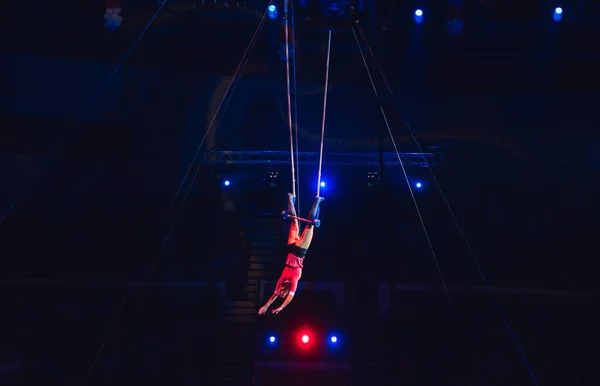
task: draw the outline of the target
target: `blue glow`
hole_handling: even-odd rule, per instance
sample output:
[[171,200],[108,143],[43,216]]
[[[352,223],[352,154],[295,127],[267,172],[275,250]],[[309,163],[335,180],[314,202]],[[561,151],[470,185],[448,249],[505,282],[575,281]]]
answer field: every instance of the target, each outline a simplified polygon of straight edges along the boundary
[[229,186],[230,185],[230,181],[229,180],[225,180],[224,183],[225,186]]
[[337,336],[333,335],[330,339],[331,343],[337,343],[338,339]]
[[553,16],[553,20],[559,22],[557,21],[561,21],[562,17],[563,11],[561,7],[556,7],[558,8],[555,8]]
[[274,336],[270,336],[269,338],[269,342],[271,343],[275,343],[276,339]]
[[326,184],[323,180],[320,184],[320,185],[322,188],[326,186]]
[[268,17],[271,19],[276,19],[278,15],[277,10],[275,5],[270,5],[268,8]]
[[422,10],[421,9],[417,9],[414,14],[414,19],[417,24],[419,24],[423,21],[424,17],[424,14]]
[[421,182],[417,182],[415,185],[416,188],[419,189],[423,187],[421,186],[423,186]]

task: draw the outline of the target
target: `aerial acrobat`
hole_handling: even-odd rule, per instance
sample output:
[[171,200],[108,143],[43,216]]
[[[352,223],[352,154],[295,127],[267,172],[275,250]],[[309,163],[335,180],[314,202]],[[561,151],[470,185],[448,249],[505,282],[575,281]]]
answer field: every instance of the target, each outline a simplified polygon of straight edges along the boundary
[[[295,198],[293,194],[288,193],[288,210],[284,214],[284,218],[290,218],[291,222],[287,245],[288,245],[288,252],[285,267],[278,281],[274,292],[264,306],[259,309],[258,314],[261,315],[265,314],[276,299],[280,297],[285,301],[276,309],[271,312],[277,314],[290,304],[294,297],[302,272],[304,259],[313,237],[314,227],[318,227],[320,223],[318,219],[320,208],[320,203],[325,199],[321,197],[316,197],[309,215],[308,219],[298,218],[295,211]],[[306,225],[301,235],[300,235],[299,221],[306,222]]]
[[[289,0],[286,0],[284,10],[284,22],[287,95],[288,115],[288,123],[290,135],[291,170],[293,193],[288,193],[288,209],[283,214],[285,219],[291,219],[291,223],[288,238],[288,253],[285,267],[278,281],[274,292],[264,306],[259,309],[258,314],[262,315],[266,313],[275,300],[280,297],[285,301],[276,309],[271,312],[277,314],[290,304],[294,297],[302,272],[304,258],[313,238],[314,228],[320,226],[319,215],[320,203],[325,199],[320,194],[321,178],[326,117],[329,76],[329,68],[332,30],[329,31],[328,36],[326,70],[324,94],[323,113],[321,125],[321,136],[318,169],[317,193],[311,210],[308,219],[298,217],[295,210],[296,190],[296,177],[294,159],[294,149],[291,98],[290,59],[290,45],[294,45],[293,33],[290,28],[288,13]],[[300,236],[299,222],[303,222],[307,224]],[[297,152],[297,124],[296,126],[296,154]],[[293,23],[291,29],[293,30]]]

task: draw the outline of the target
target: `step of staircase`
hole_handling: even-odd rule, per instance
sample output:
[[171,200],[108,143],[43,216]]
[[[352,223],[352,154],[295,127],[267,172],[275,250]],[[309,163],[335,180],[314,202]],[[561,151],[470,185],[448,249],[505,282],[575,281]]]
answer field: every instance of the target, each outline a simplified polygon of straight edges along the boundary
[[252,270],[248,271],[248,277],[255,279],[260,279],[273,280],[277,278],[279,275],[281,273],[274,269],[264,270],[266,271],[258,270]]
[[226,303],[226,307],[230,308],[237,307],[243,308],[246,307],[252,307],[254,306],[253,302],[247,301],[241,301],[237,300],[239,301],[230,301]]
[[251,240],[261,241],[266,242],[273,242],[275,246],[282,242],[282,236],[281,231],[277,230],[278,231],[272,230],[263,230],[259,232],[254,230],[253,230],[246,233],[247,238]]
[[251,262],[249,265],[249,269],[252,270],[264,270],[266,269],[266,265],[263,263],[255,263]]
[[259,255],[254,255],[250,257],[249,261],[251,262],[249,263],[260,263],[276,261],[281,259],[280,257],[275,255],[275,254],[264,255],[258,254]]
[[233,309],[226,309],[225,314],[229,316],[230,315],[255,315],[257,311],[255,306],[251,307],[253,308]]
[[256,284],[248,284],[246,287],[246,291],[248,294],[251,293],[256,292],[258,288],[257,288]]
[[259,258],[261,262],[268,261],[281,260],[285,261],[285,255],[284,255],[280,253],[268,251],[261,251],[253,250],[251,252],[253,256],[257,256]]
[[256,314],[250,315],[241,315],[237,314],[239,315],[225,315],[224,320],[225,322],[230,323],[252,323],[254,322],[256,318]]
[[277,249],[277,248],[279,244],[279,240],[273,240],[275,241],[267,240],[263,240],[251,239],[252,246],[256,248],[264,248]]

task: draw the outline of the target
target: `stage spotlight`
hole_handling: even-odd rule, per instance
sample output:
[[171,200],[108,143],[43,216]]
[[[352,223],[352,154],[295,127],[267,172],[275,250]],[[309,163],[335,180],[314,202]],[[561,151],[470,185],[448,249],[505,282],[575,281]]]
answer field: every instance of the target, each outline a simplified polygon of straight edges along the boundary
[[320,184],[321,188],[323,188],[327,185],[326,184],[323,180]]
[[275,336],[270,336],[269,338],[269,342],[272,344],[276,342],[276,340]]
[[378,172],[368,172],[367,174],[366,183],[367,187],[371,188],[380,182],[380,178],[379,177]]
[[417,182],[415,185],[415,187],[419,189],[422,188],[422,184],[421,182]]
[[303,334],[301,338],[301,342],[304,344],[308,344],[310,340],[310,339],[309,335],[305,334]]
[[114,31],[120,27],[123,21],[122,12],[121,7],[115,6],[117,7],[109,7],[105,10],[104,19],[104,27],[110,31]]
[[562,17],[563,11],[561,7],[556,7],[554,11],[553,18],[556,22],[561,21]]
[[271,188],[272,188],[276,187],[277,183],[279,180],[279,172],[275,171],[269,171],[268,174],[267,179],[269,183]]
[[330,338],[331,343],[335,343],[333,344],[337,343],[338,339],[337,336],[333,335]]
[[268,8],[268,17],[271,19],[277,19],[278,15],[277,9],[275,5],[270,5]]
[[229,180],[225,180],[224,182],[224,186],[230,186],[230,184],[231,184]]
[[423,11],[420,9],[416,9],[414,13],[414,19],[417,24],[419,24],[423,21],[424,15]]
[[326,3],[325,14],[329,17],[340,17],[344,15],[344,10],[345,6],[343,5],[341,0],[327,0]]

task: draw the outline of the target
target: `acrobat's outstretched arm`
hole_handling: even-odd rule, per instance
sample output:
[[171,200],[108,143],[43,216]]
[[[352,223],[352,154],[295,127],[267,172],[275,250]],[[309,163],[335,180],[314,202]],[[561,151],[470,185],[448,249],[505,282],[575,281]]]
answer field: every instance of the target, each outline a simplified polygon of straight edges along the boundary
[[277,314],[290,304],[294,297],[294,296],[295,295],[290,292],[286,297],[284,301],[281,306],[271,312],[274,314]]
[[269,299],[264,306],[259,309],[258,314],[261,315],[265,314],[274,301],[278,298],[278,296],[275,292]]

